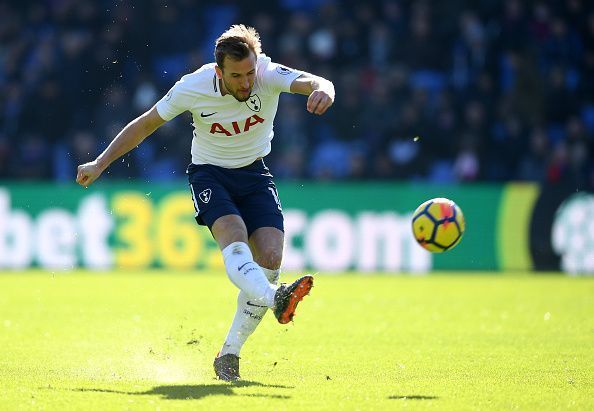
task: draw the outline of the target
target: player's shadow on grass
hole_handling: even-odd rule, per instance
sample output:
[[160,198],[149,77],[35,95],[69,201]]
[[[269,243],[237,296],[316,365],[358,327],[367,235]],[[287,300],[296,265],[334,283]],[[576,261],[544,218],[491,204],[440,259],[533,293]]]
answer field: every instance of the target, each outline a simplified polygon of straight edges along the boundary
[[294,388],[290,386],[264,384],[257,382],[244,380],[239,382],[231,383],[204,384],[190,385],[164,385],[156,386],[149,390],[132,392],[95,388],[81,388],[75,389],[72,391],[85,392],[99,392],[132,395],[159,395],[162,399],[183,400],[200,399],[208,396],[217,395],[234,396],[257,397],[279,399],[290,399],[291,397],[286,395],[238,393],[234,389],[245,387],[259,387],[289,389]]
[[393,395],[388,397],[388,399],[401,400],[431,400],[438,399],[440,398],[436,396],[416,395]]

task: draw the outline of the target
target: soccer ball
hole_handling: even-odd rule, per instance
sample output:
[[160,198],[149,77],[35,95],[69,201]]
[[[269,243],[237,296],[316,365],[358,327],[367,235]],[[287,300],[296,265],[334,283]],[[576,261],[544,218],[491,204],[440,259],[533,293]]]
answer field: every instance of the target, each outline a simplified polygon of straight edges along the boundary
[[413,235],[417,241],[422,247],[431,252],[442,252],[450,250],[460,242],[465,229],[465,221],[461,209],[451,200],[444,198],[434,198],[423,203],[414,211],[412,222]]

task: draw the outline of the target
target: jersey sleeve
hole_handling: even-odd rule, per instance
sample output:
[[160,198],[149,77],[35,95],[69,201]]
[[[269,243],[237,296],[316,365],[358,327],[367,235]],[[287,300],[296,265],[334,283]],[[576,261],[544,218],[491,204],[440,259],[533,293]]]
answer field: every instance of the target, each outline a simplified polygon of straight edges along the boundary
[[156,103],[156,108],[158,113],[162,119],[168,121],[174,118],[178,115],[190,109],[196,100],[196,95],[191,92],[183,77],[169,90],[169,92]]
[[273,93],[290,92],[290,87],[293,81],[303,74],[302,71],[290,68],[280,64],[272,62],[268,57],[263,57],[259,63],[263,68],[258,70],[262,88],[267,92],[272,94]]

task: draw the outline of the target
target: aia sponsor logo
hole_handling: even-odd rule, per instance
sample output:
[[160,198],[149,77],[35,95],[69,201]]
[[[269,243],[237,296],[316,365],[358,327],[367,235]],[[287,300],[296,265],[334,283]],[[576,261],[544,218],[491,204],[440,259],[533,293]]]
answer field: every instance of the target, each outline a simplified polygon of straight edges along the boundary
[[223,134],[230,137],[231,136],[236,135],[247,132],[253,127],[260,123],[264,123],[265,120],[256,114],[254,114],[243,122],[238,122],[234,121],[229,124],[223,125],[219,123],[212,123],[210,131],[211,134]]

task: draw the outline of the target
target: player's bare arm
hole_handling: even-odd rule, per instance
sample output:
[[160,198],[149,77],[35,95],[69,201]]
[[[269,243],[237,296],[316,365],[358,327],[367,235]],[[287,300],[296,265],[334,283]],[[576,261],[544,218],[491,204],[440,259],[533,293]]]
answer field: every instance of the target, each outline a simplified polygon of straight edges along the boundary
[[129,123],[112,141],[109,145],[95,160],[78,166],[76,182],[85,187],[87,187],[94,182],[111,163],[137,146],[157,129],[166,122],[159,115],[155,107],[149,110]]
[[307,102],[307,110],[311,113],[320,115],[325,113],[328,108],[333,104],[335,97],[335,92],[333,83],[321,77],[313,75],[309,73],[304,73],[293,81],[290,88],[290,92],[309,96]]

